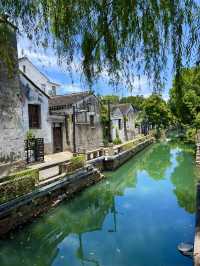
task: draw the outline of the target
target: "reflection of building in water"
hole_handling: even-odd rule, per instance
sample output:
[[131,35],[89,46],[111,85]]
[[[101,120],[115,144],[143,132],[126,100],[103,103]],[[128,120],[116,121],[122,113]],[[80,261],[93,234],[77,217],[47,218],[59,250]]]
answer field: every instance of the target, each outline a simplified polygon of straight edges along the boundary
[[[166,206],[160,203],[160,195],[163,195],[165,199],[161,203],[169,203],[169,207],[174,206],[173,210],[172,217],[177,218],[177,213],[174,217],[174,210],[180,210],[175,201],[176,198],[172,196],[173,191],[176,195],[178,204],[186,210],[190,211],[193,207],[189,202],[194,201],[194,195],[190,196],[195,186],[196,178],[192,175],[192,157],[183,151],[175,152],[176,147],[164,148],[159,148],[162,144],[155,144],[152,148],[146,149],[145,154],[141,152],[139,156],[129,161],[113,173],[106,173],[107,180],[100,183],[90,188],[71,201],[61,205],[56,210],[52,210],[47,216],[42,218],[25,230],[18,234],[14,235],[16,239],[0,241],[0,248],[1,252],[0,261],[0,265],[8,266],[13,265],[22,265],[22,260],[24,265],[40,265],[44,266],[55,265],[83,265],[81,266],[95,265],[104,266],[101,261],[105,251],[110,248],[110,253],[108,259],[113,259],[116,254],[116,247],[114,240],[120,240],[122,245],[120,245],[121,255],[126,257],[126,254],[133,254],[132,244],[135,245],[135,252],[143,250],[146,244],[146,236],[151,241],[157,234],[157,241],[152,241],[152,250],[149,250],[149,255],[161,243],[170,244],[172,234],[166,240],[166,236],[170,231],[174,224],[169,224],[168,228],[158,227],[158,229],[151,211],[159,205],[157,219],[163,219],[162,215],[162,211],[166,212]],[[169,162],[168,157],[169,153],[174,153],[170,161],[172,164],[169,171],[165,175],[167,182],[161,181],[157,188],[168,194],[159,194],[152,198],[154,182],[150,173],[154,173],[155,169],[158,169],[156,162],[152,162],[151,157],[155,160],[164,160],[161,170],[159,174],[166,170]],[[127,200],[132,200],[137,200],[134,208],[127,211],[124,217],[118,215],[118,211],[123,209]],[[185,215],[182,209],[180,218],[184,217],[178,232],[184,232],[186,226],[191,220],[187,218],[192,216]],[[147,214],[147,220],[142,221],[143,213],[137,214],[144,205],[149,211]],[[134,197],[133,190],[137,183],[137,178],[145,179],[139,184]],[[137,228],[141,223],[142,227],[137,230],[129,237],[125,232],[135,231],[129,229]],[[128,220],[131,212],[135,219],[134,224],[131,228],[131,221]],[[146,225],[150,225],[144,239],[141,232],[146,229]],[[148,199],[152,200],[153,207],[145,203]],[[146,185],[147,189],[150,184],[150,191],[141,191]],[[160,157],[154,157],[157,152],[159,152]],[[119,225],[120,223],[120,230],[116,235]],[[156,235],[151,229],[156,229]],[[132,188],[125,192],[126,188]],[[113,246],[108,246],[111,242]],[[64,257],[62,262],[60,257]],[[180,225],[178,219],[177,224]],[[125,194],[125,196],[120,199]]]
[[[81,260],[82,266],[86,265],[84,263],[84,262],[88,262],[97,266],[101,266],[100,265],[97,260],[89,258],[84,254],[84,245],[82,237],[82,234],[78,234],[79,243],[79,247],[76,254],[79,259]],[[110,209],[112,217],[113,217],[113,228],[109,229],[108,232],[117,232],[117,213],[115,203],[115,199],[116,198],[112,197],[112,205]]]
[[[122,178],[111,178],[106,181],[88,189],[87,193],[83,193],[72,201],[64,204],[51,212],[47,217],[43,217],[40,221],[34,224],[30,225],[30,230],[25,230],[18,234],[6,250],[9,254],[11,251],[16,265],[20,265],[20,260],[25,257],[26,265],[40,264],[44,266],[51,265],[59,258],[60,254],[59,245],[69,237],[75,235],[78,240],[78,245],[74,255],[77,259],[81,259],[83,263],[91,256],[84,253],[84,247],[83,234],[90,232],[99,231],[102,229],[105,219],[108,215],[112,217],[112,223],[108,229],[108,233],[115,233],[117,230],[117,208],[115,200],[115,196],[119,196],[123,195],[124,191],[127,187],[134,187],[136,184],[135,175],[133,171],[124,171],[122,166],[116,173]],[[94,265],[98,265],[97,261],[93,260]],[[5,262],[3,266],[11,266]],[[35,254],[34,259],[31,254]],[[0,265],[2,259],[0,257]],[[22,242],[22,245],[17,244]],[[16,247],[20,247],[17,250]]]
[[165,144],[160,145],[158,142],[157,144],[152,147],[145,149],[145,155],[142,159],[141,157],[140,165],[140,169],[146,171],[150,177],[154,179],[155,180],[160,180],[164,178],[165,178],[165,171],[169,168],[171,164],[170,157],[170,149],[169,145]]
[[100,265],[95,259],[87,258],[84,253],[83,242],[82,238],[82,234],[79,234],[79,247],[76,254],[77,256],[81,261],[81,265],[83,266],[86,264],[83,262],[88,262],[97,266],[101,266]]

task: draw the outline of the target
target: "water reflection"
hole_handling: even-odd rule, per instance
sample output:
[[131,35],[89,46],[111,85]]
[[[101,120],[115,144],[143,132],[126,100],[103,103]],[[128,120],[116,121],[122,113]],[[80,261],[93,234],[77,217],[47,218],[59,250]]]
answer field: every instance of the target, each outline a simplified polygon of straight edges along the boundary
[[174,190],[173,190],[177,198],[180,207],[184,208],[187,212],[192,213],[194,213],[196,209],[196,204],[195,200],[196,196],[196,186],[198,179],[198,174],[194,161],[191,156],[188,152],[188,148],[186,151],[183,146],[182,149],[178,156],[176,158],[177,162],[178,160],[178,165],[173,172],[171,177],[171,181],[174,185],[175,186]]
[[158,142],[158,144],[156,144],[151,148],[149,150],[145,155],[142,161],[140,166],[140,170],[144,170],[148,172],[149,176],[155,180],[161,180],[165,178],[165,172],[167,168],[171,165],[170,147],[167,143],[163,143],[161,146]]
[[[188,261],[176,254],[176,241],[184,236],[188,239],[192,237],[191,224],[194,218],[188,213],[193,213],[195,209],[195,185],[197,181],[197,174],[190,151],[187,146],[173,143],[158,143],[142,152],[134,159],[128,162],[116,171],[111,173],[105,173],[108,179],[88,189],[70,202],[66,202],[57,208],[17,233],[11,235],[9,239],[0,241],[0,266],[28,266],[32,265],[39,266],[73,266],[80,265],[88,266],[92,265],[105,266],[131,266],[162,265],[171,266],[173,262],[177,261],[177,266],[191,265]],[[146,249],[147,242],[152,244]],[[157,255],[153,254],[156,248]],[[173,242],[174,247],[170,248]]]
[[[123,195],[125,188],[136,186],[136,179],[129,173],[125,173],[121,167],[117,174],[121,174],[120,179],[115,179],[115,175],[107,181],[89,189],[87,193],[83,193],[72,201],[64,204],[50,213],[47,217],[43,217],[17,234],[11,235],[11,241],[0,241],[0,248],[1,252],[0,261],[0,266],[22,265],[35,265],[39,266],[52,265],[59,253],[58,245],[70,235],[73,234],[77,235],[79,244],[75,253],[77,257],[83,262],[92,262],[92,260],[87,258],[84,254],[82,236],[86,232],[92,232],[101,230],[106,216],[110,214],[112,218],[112,222],[113,226],[108,229],[109,233],[117,231],[117,211],[115,205],[115,196],[119,195]],[[93,260],[94,265],[99,265],[97,261]],[[12,258],[8,257],[12,249]],[[36,255],[33,260],[32,254]],[[18,248],[15,248],[16,244]],[[32,263],[34,259],[34,264]]]

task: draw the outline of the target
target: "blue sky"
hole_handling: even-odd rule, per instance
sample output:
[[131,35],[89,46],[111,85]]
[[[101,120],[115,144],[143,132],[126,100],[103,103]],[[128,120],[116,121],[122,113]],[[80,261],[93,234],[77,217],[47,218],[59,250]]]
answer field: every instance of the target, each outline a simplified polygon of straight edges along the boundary
[[[46,49],[36,47],[28,40],[22,36],[18,36],[18,53],[19,57],[23,56],[27,56],[31,61],[40,71],[48,76],[51,80],[61,84],[61,88],[58,92],[58,94],[63,94],[87,90],[87,85],[83,80],[83,75],[80,69],[80,63],[77,59],[77,62],[73,64],[71,74],[70,73],[63,64],[58,64],[58,59],[56,55],[54,50],[50,48]],[[153,84],[150,83],[145,76],[135,77],[134,85],[134,89],[132,93],[126,89],[125,85],[122,84],[116,92],[108,83],[108,74],[103,72],[98,82],[94,86],[95,93],[103,95],[110,94],[122,96],[135,95],[144,95],[145,97],[151,94],[153,89]],[[166,100],[168,97],[168,92],[171,86],[173,76],[170,63],[169,65],[166,78],[167,80],[165,88],[163,91],[163,96]]]

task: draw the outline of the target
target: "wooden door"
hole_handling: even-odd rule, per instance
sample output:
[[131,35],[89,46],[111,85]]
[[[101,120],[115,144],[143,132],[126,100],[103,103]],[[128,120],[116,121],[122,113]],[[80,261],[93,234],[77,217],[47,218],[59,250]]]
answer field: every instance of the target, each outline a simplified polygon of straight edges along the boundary
[[54,153],[61,152],[63,151],[62,138],[62,128],[60,127],[54,127],[53,130],[54,149]]

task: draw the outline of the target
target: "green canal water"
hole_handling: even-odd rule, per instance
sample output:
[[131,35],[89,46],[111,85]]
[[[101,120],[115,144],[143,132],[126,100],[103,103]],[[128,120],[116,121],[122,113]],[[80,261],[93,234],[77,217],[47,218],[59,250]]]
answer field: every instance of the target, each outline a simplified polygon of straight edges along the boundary
[[176,246],[181,242],[193,242],[195,218],[195,188],[198,177],[194,162],[193,150],[188,146],[176,143],[163,142],[154,144],[129,161],[115,172],[106,173],[106,180],[84,191],[74,199],[69,202],[65,202],[40,218],[11,235],[6,239],[0,241],[0,266],[184,266],[192,265],[192,259],[180,255]]

